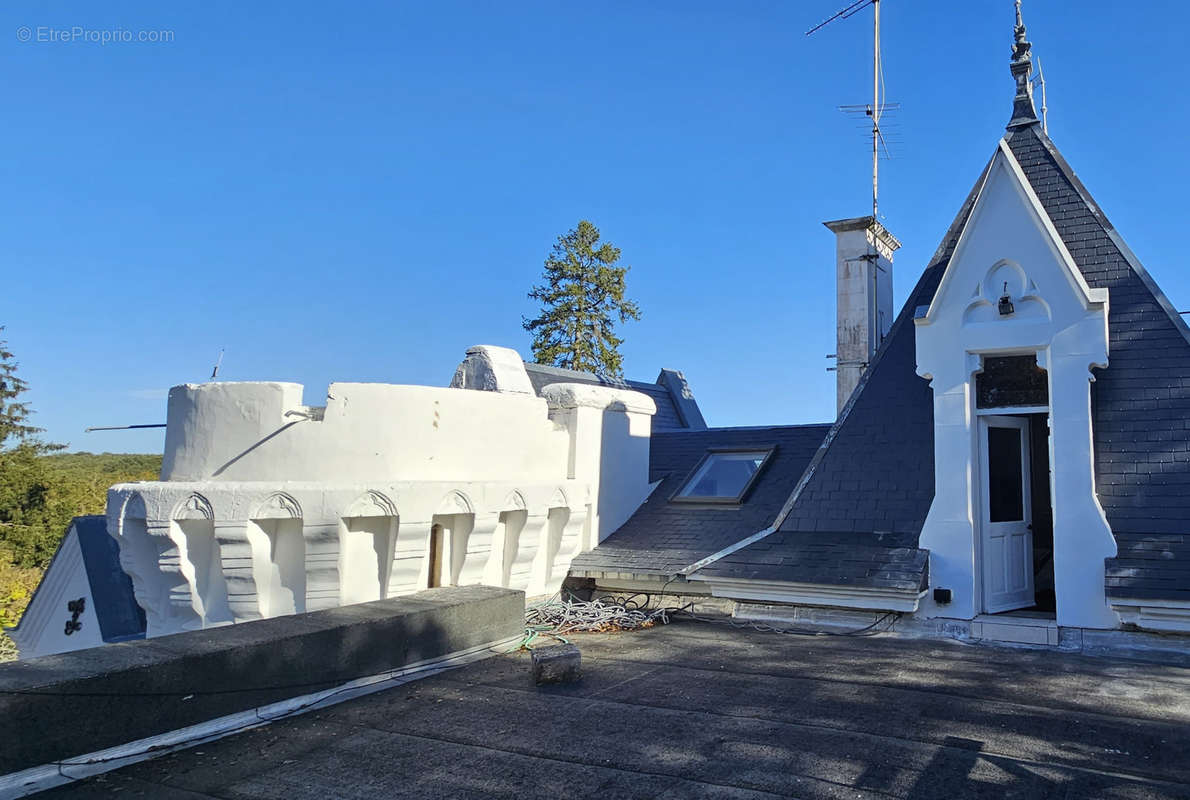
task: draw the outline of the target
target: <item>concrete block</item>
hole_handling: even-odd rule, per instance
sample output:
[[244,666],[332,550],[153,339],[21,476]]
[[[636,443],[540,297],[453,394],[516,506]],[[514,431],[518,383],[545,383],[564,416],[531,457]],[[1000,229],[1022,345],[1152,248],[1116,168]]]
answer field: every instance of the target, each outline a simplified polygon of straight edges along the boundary
[[532,674],[535,685],[559,683],[570,683],[578,680],[581,676],[581,653],[575,644],[562,644],[532,650]]

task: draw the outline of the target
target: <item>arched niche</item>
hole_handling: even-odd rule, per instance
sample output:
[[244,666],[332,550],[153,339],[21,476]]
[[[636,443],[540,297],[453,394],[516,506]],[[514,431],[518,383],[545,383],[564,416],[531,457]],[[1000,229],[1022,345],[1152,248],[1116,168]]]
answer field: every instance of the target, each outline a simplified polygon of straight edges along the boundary
[[428,557],[430,566],[429,586],[445,586],[456,585],[465,560],[468,539],[474,527],[475,506],[467,495],[458,490],[452,490],[440,502],[432,519],[433,525],[430,536]]
[[246,528],[246,534],[252,551],[253,573],[257,586],[261,615],[266,618],[295,613],[303,613],[306,609],[306,581],[305,548],[301,506],[290,494],[275,491],[257,505]]
[[183,573],[190,583],[191,605],[204,626],[227,624],[233,620],[228,601],[227,586],[222,567],[221,547],[214,535],[214,514],[210,502],[200,494],[194,493],[175,505],[170,517],[171,537],[177,545],[183,560]]
[[340,523],[340,561],[341,603],[348,604],[382,599],[386,596],[391,572],[399,520],[396,504],[382,492],[369,490],[351,503]]

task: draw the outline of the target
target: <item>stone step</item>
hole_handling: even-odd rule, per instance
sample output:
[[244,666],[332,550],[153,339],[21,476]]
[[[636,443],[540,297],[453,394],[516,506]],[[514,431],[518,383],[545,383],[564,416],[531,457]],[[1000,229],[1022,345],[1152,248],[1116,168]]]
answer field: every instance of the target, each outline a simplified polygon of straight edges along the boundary
[[1059,642],[1059,633],[1056,621],[1052,619],[1018,616],[1008,617],[997,615],[980,615],[970,622],[970,638],[991,641],[1056,646]]

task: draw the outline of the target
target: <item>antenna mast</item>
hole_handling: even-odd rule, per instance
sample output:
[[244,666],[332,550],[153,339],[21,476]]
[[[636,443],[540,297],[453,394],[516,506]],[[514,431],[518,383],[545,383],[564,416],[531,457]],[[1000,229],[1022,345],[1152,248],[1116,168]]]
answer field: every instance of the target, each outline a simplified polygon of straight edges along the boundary
[[880,0],[872,0],[874,24],[873,29],[873,73],[872,142],[872,213],[874,220],[878,218],[878,197],[880,118],[882,112],[880,100],[880,60],[881,56],[880,37]]
[[1043,132],[1048,133],[1048,111],[1045,80],[1043,72],[1041,57],[1036,57],[1037,71],[1037,75],[1031,79],[1034,84],[1038,85],[1041,90],[1041,119]]
[[887,144],[881,128],[881,121],[885,110],[895,110],[896,106],[890,107],[884,103],[882,88],[882,71],[880,17],[880,0],[857,0],[831,17],[806,32],[807,37],[835,21],[851,17],[868,6],[873,6],[873,99],[871,104],[866,106],[841,106],[840,109],[846,112],[863,113],[871,118],[872,172],[872,219],[878,219],[879,185],[879,161],[880,147],[884,145],[887,155]]

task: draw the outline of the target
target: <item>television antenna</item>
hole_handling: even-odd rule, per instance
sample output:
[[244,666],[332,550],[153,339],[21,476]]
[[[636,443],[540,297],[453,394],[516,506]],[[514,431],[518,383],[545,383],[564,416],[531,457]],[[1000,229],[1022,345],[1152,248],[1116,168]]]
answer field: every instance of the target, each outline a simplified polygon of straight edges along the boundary
[[884,95],[880,29],[880,0],[856,0],[849,5],[806,32],[807,36],[811,35],[834,22],[854,16],[869,6],[873,6],[873,98],[871,104],[839,106],[840,110],[849,114],[862,114],[871,119],[872,169],[872,219],[878,218],[879,174],[879,162],[881,147],[889,158],[888,144],[880,123],[886,112],[898,110],[900,105],[885,103]]

